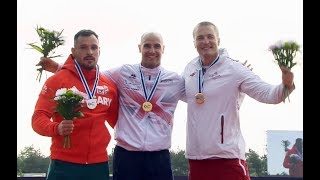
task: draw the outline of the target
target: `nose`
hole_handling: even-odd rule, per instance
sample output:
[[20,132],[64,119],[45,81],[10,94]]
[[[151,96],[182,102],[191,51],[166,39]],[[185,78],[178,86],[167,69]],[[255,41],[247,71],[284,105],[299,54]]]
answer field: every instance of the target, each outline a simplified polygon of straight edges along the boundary
[[206,36],[203,40],[204,43],[209,43],[210,42],[208,38]]
[[154,53],[156,51],[154,47],[151,47],[149,50],[150,53]]
[[94,50],[93,51],[90,47],[87,52],[89,55],[92,55]]

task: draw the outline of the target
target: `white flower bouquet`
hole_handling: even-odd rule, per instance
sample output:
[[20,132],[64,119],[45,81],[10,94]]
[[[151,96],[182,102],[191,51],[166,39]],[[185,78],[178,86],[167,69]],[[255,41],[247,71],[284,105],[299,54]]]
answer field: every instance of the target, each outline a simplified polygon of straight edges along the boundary
[[[283,66],[284,66],[290,69],[296,65],[298,63],[294,61],[294,59],[295,57],[298,50],[299,52],[300,48],[300,47],[296,42],[292,41],[279,41],[269,47],[269,50],[272,52],[275,59],[275,60],[280,67]],[[288,97],[288,101],[290,102],[289,95],[289,91],[287,87],[284,88],[283,95],[284,97]],[[282,101],[285,102],[285,99]]]
[[[82,94],[74,87],[73,87],[69,89],[65,88],[58,89],[53,100],[57,102],[57,106],[55,107],[55,111],[59,113],[65,120],[73,120],[79,117],[83,117],[84,116],[82,112],[80,110],[82,107],[81,101],[82,103],[83,98]],[[69,135],[68,135],[64,137],[63,147],[66,148],[70,148],[71,146],[71,140]]]
[[[65,41],[61,35],[63,31],[63,29],[61,32],[55,31],[51,31],[46,29],[42,27],[37,26],[36,31],[40,39],[41,45],[36,45],[36,43],[28,43],[29,46],[41,53],[42,53],[43,57],[52,58],[56,57],[60,57],[61,55],[52,56],[55,52],[55,49],[61,45],[63,45]],[[43,66],[41,64],[41,67],[36,70],[39,71],[39,72],[36,79],[40,82],[43,70]]]

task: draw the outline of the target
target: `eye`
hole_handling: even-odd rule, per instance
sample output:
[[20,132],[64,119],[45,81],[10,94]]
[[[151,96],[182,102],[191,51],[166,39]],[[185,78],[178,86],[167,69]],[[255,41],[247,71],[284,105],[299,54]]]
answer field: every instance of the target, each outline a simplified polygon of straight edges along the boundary
[[208,37],[208,39],[213,40],[211,39],[215,39],[215,36],[211,34],[209,34]]
[[149,44],[144,44],[143,47],[145,48],[149,48],[147,49],[151,48],[151,45]]
[[100,47],[96,46],[92,46],[91,49],[95,51],[96,50]]
[[154,47],[156,49],[161,49],[161,45],[159,44],[155,44]]
[[196,40],[203,40],[204,38],[204,36],[198,36],[197,35]]
[[81,51],[82,50],[85,50],[89,48],[86,46],[80,46]]

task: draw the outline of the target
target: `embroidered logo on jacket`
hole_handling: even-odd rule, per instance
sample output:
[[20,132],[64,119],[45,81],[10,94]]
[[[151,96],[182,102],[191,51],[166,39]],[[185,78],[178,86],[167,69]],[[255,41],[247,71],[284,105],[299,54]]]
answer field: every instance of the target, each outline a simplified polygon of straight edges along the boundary
[[193,73],[189,75],[193,77],[196,73],[197,72],[193,72]]
[[214,73],[209,75],[209,78],[212,79],[216,79],[222,76],[216,72],[214,72]]
[[136,77],[136,75],[134,74],[132,74],[128,77],[131,78],[135,79]]
[[128,89],[137,91],[138,90],[141,88],[141,82],[132,80],[128,81],[130,80],[124,80],[124,82],[122,86],[124,89]]
[[164,83],[169,83],[174,81],[171,79],[164,79],[159,82]]
[[42,89],[41,92],[41,94],[45,94],[47,91],[47,85],[45,84]]
[[112,101],[112,99],[105,97],[98,96],[96,97],[97,99],[97,104],[101,104],[105,105],[110,106],[110,105]]
[[97,86],[96,89],[96,93],[98,94],[102,94],[103,95],[107,94],[109,90],[107,86],[103,85],[105,86]]

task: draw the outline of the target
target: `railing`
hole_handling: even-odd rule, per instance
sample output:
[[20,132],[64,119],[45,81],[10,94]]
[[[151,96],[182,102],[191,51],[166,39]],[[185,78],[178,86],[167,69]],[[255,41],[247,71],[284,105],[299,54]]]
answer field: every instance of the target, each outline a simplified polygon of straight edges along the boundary
[[[251,177],[251,180],[303,180],[303,177],[298,177],[282,176],[267,176],[265,177]],[[45,177],[17,177],[17,180],[45,180]],[[188,177],[186,176],[176,176],[175,175],[174,180],[188,180]],[[112,180],[112,177],[109,179]]]

